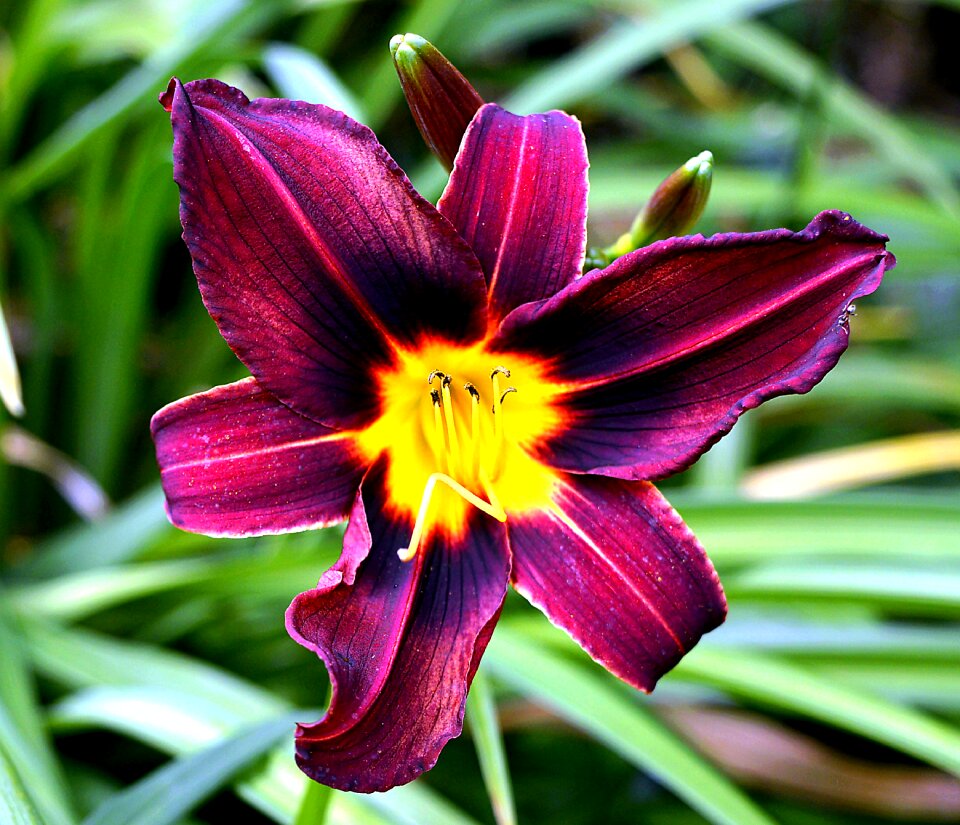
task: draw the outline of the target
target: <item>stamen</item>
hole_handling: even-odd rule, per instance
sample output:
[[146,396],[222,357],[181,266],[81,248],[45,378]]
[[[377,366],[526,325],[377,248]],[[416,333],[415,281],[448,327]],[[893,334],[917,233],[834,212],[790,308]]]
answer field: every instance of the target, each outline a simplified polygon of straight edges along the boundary
[[434,432],[433,446],[435,458],[438,466],[442,462],[446,452],[445,439],[443,424],[443,418],[441,408],[441,396],[440,391],[434,389],[430,391],[433,408],[435,429]]
[[477,475],[480,459],[480,425],[479,408],[480,396],[479,392],[471,382],[465,382],[464,387],[471,397],[471,462],[473,475]]
[[[493,495],[491,502],[485,502],[448,475],[440,473],[434,473],[428,476],[417,517],[408,547],[399,549],[398,556],[402,562],[408,562],[415,557],[422,538],[432,496],[437,483],[442,482],[473,506],[501,522],[506,522],[506,513]],[[485,475],[480,479],[488,495],[493,492],[488,482],[484,483]]]
[[455,414],[450,391],[451,380],[448,375],[444,375],[441,382],[442,386],[443,409],[444,417],[446,422],[449,447],[449,454],[448,469],[452,475],[458,475],[461,465],[461,456],[455,421]]
[[491,372],[491,376],[493,387],[494,400],[492,410],[494,417],[494,437],[495,435],[493,477],[497,478],[502,470],[504,446],[504,432],[502,416],[502,402],[507,392],[501,392],[500,385],[500,374],[510,378],[510,371],[502,366],[496,366]]

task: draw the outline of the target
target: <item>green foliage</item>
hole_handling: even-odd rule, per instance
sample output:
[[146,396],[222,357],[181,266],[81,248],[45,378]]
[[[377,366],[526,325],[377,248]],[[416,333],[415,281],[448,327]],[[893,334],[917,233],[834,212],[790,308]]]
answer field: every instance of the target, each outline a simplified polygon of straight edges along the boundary
[[[900,765],[919,790],[960,775],[960,463],[945,450],[931,473],[915,477],[891,459],[888,484],[873,484],[855,450],[849,492],[801,497],[774,485],[755,501],[759,466],[920,434],[960,429],[960,128],[946,106],[958,88],[899,59],[922,45],[931,64],[953,45],[936,27],[960,14],[957,4],[825,4],[768,0],[469,0],[419,0],[394,6],[356,0],[141,0],[24,0],[0,12],[0,302],[20,366],[26,415],[18,425],[79,463],[116,503],[106,520],[84,525],[46,478],[16,464],[2,447],[9,418],[0,414],[0,821],[27,825],[120,822],[549,823],[559,808],[569,823],[856,823],[877,821],[852,788],[799,787],[805,764],[752,759],[749,744],[731,737],[717,749],[715,723],[674,725],[678,714],[705,707],[773,726],[782,742],[798,730],[854,764],[861,782],[885,799],[879,770]],[[756,411],[667,492],[715,560],[729,593],[731,616],[645,698],[606,674],[520,599],[509,600],[470,699],[465,740],[450,745],[433,774],[383,795],[353,796],[310,785],[294,766],[289,738],[294,718],[317,718],[327,686],[320,663],[287,639],[281,617],[291,597],[314,583],[339,552],[340,530],[229,543],[178,533],[166,524],[148,432],[149,415],[172,399],[244,375],[201,307],[179,232],[167,118],[154,101],[170,77],[222,76],[256,94],[282,94],[344,107],[373,127],[426,194],[436,198],[445,182],[406,113],[387,47],[391,34],[415,30],[438,44],[486,97],[526,111],[563,105],[583,120],[591,157],[591,245],[611,244],[664,176],[704,148],[716,155],[715,178],[702,232],[802,226],[818,210],[837,207],[890,236],[900,264],[852,320],[852,350],[810,395],[779,399]],[[891,801],[886,817],[930,821],[960,814],[949,796],[917,793]],[[879,53],[901,85],[888,93],[871,73]]]

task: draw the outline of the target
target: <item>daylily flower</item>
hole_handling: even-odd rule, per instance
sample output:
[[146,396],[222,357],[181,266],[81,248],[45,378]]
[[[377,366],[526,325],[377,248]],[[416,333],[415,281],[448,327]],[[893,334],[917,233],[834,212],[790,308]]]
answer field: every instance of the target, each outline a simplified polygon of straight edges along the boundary
[[173,81],[160,100],[171,114],[184,235],[207,309],[252,377],[177,401],[158,412],[152,424],[170,519],[181,528],[220,537],[305,530],[349,518],[341,559],[287,610],[288,632],[326,662],[334,693],[326,716],[296,729],[296,761],[310,777],[337,788],[367,792],[407,782],[434,765],[444,743],[461,732],[466,692],[500,614],[509,582],[611,672],[645,692],[725,616],[725,600],[715,571],[693,535],[651,482],[689,467],[743,412],[776,395],[808,391],[835,363],[848,344],[847,306],[875,289],[893,261],[881,237],[840,212],[822,212],[805,230],[676,238],[652,244],[584,276],[587,153],[578,120],[559,111],[521,117],[488,103],[470,121],[438,209],[420,197],[369,129],[326,107],[284,100],[254,100],[215,80]]

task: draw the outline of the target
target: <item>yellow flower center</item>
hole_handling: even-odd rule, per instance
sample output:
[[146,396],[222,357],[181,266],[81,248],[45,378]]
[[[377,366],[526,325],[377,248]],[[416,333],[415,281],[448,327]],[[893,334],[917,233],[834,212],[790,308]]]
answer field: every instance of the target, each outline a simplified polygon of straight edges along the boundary
[[556,474],[529,455],[530,448],[559,428],[563,418],[553,402],[563,387],[546,379],[542,365],[525,355],[488,351],[482,343],[467,348],[433,341],[412,352],[401,352],[396,367],[376,374],[382,407],[381,416],[357,437],[361,448],[371,462],[386,452],[389,460],[387,472],[388,505],[395,514],[415,520],[409,546],[397,549],[404,560],[412,559],[430,532],[439,529],[454,538],[462,533],[472,506],[503,522],[509,513],[547,506]]

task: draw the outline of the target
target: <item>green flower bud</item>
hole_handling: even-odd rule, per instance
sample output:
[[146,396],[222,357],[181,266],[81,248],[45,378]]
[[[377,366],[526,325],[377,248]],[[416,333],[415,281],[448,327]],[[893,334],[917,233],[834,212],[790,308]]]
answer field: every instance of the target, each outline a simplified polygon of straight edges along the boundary
[[705,151],[689,160],[665,179],[659,186],[632,224],[630,230],[604,251],[611,260],[639,248],[669,237],[687,234],[700,217],[707,202],[712,182],[713,156],[711,152]]

